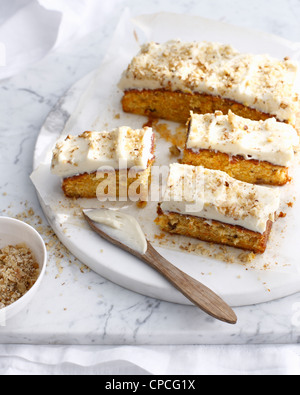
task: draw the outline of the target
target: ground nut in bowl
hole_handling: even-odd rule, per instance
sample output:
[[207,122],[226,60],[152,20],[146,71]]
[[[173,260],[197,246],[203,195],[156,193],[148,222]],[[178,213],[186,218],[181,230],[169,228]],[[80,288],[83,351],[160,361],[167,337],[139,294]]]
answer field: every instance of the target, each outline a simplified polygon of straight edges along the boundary
[[[47,260],[47,253],[44,241],[36,230],[24,222],[14,219],[6,217],[0,217],[0,292],[2,286],[2,294],[0,294],[0,324],[4,325],[10,318],[14,316],[26,307],[35,295],[40,285],[45,272]],[[25,278],[24,283],[21,282],[16,286],[9,280]],[[32,267],[28,268],[24,265],[30,262],[32,263]],[[26,281],[30,285],[27,290],[24,284]],[[4,299],[4,294],[7,294],[6,303],[3,303]],[[8,297],[11,293],[11,304]],[[7,267],[4,262],[8,262]],[[16,295],[21,295],[18,299]],[[7,289],[4,288],[7,283]]]

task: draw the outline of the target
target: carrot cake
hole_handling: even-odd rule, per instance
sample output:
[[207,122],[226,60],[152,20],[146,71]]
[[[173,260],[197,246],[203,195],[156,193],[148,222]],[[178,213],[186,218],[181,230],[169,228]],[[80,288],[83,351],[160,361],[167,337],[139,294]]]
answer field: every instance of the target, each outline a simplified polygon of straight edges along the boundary
[[229,110],[228,116],[218,111],[213,114],[192,114],[188,124],[187,138],[183,156],[182,163],[196,166],[200,165],[210,169],[224,171],[234,178],[250,183],[280,186],[285,184],[290,180],[289,173],[289,166],[293,163],[295,147],[299,146],[299,137],[293,126],[279,122],[274,118],[270,118],[264,121],[253,121],[237,116]]
[[287,122],[295,125],[296,115],[299,110],[298,77],[298,63],[286,58],[281,61],[266,55],[242,54],[231,46],[212,42],[191,42],[169,41],[162,44],[152,42],[144,44],[138,54],[134,57],[120,80],[119,87],[124,93],[122,100],[123,110],[127,112],[184,123],[188,120],[191,111],[202,114],[212,113],[219,109],[226,115],[230,109],[237,115],[254,120],[264,120],[274,116],[278,121]]
[[146,127],[142,129],[133,130],[129,127],[120,127],[108,132],[85,132],[78,136],[68,136],[65,140],[57,142],[53,152],[51,167],[52,173],[59,176],[63,179],[62,186],[65,196],[72,198],[97,198],[101,200],[120,198],[135,200],[147,201],[151,171],[151,167],[154,161],[154,133],[152,128]]
[[165,193],[162,201],[158,206],[158,216],[155,221],[163,231],[195,238],[205,241],[221,244],[252,251],[256,253],[264,253],[266,248],[273,223],[276,219],[280,203],[280,189],[254,185],[231,178],[227,173],[216,170],[205,169],[204,167],[178,164],[171,164]]

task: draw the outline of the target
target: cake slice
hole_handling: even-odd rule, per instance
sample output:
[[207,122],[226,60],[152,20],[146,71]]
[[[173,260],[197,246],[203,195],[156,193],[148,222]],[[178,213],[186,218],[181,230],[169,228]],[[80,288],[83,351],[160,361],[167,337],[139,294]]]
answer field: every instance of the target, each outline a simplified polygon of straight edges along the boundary
[[146,127],[142,129],[133,130],[129,127],[120,127],[111,131],[95,132],[85,132],[78,136],[68,136],[65,140],[57,142],[56,146],[53,151],[53,156],[51,166],[52,173],[62,178],[62,188],[66,197],[73,198],[97,198],[101,200],[119,198],[144,201],[148,201],[148,189],[150,181],[151,167],[154,161],[154,143],[155,137],[152,128]]
[[278,188],[272,188],[250,184],[234,179],[224,172],[207,169],[201,166],[194,166],[178,164],[171,164],[165,193],[162,201],[158,206],[158,216],[155,221],[163,231],[195,238],[205,241],[231,246],[259,253],[265,252],[272,226],[280,204],[280,193]]
[[234,178],[249,183],[279,186],[285,185],[290,180],[289,173],[289,166],[293,163],[295,147],[299,146],[299,137],[295,129],[290,125],[278,122],[273,117],[265,121],[252,121],[238,116],[230,111],[227,116],[218,111],[213,114],[196,114],[192,113],[188,125],[187,139],[183,155],[182,163],[192,165],[205,167],[211,169],[224,171]]
[[124,93],[122,100],[123,110],[127,112],[184,123],[188,120],[191,111],[202,114],[213,113],[217,110],[227,114],[230,109],[237,115],[254,120],[264,120],[273,116],[279,121],[296,124],[296,115],[299,110],[299,101],[298,88],[299,82],[298,63],[294,62],[287,58],[281,61],[266,55],[242,54],[229,45],[209,42],[192,42],[170,41],[161,44],[153,42],[144,44],[138,54],[134,57],[120,80],[119,87]]

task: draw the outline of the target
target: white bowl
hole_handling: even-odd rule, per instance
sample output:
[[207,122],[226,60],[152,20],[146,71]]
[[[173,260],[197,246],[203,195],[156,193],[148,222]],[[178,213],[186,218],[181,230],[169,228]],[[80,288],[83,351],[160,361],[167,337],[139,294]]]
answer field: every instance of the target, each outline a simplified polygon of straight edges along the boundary
[[8,245],[16,245],[24,242],[32,251],[39,265],[39,270],[40,272],[38,278],[30,290],[19,299],[10,305],[1,309],[0,310],[0,325],[5,325],[6,321],[13,317],[26,307],[35,295],[40,285],[46,269],[47,259],[47,253],[44,241],[37,231],[26,223],[12,218],[4,217],[0,217],[0,249]]

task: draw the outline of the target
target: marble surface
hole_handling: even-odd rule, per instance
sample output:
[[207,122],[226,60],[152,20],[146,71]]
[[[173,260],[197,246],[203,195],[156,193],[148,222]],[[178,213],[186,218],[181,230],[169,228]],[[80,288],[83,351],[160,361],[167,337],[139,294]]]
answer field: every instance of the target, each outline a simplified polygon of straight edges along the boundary
[[235,309],[239,321],[235,327],[214,320],[192,306],[185,306],[168,303],[142,296],[117,286],[92,272],[67,253],[51,233],[40,207],[35,190],[29,179],[32,168],[34,146],[41,127],[48,114],[59,99],[75,82],[100,64],[107,49],[111,35],[125,6],[129,7],[133,15],[163,11],[198,15],[276,34],[291,40],[300,41],[300,27],[298,23],[300,12],[300,2],[296,0],[273,0],[271,11],[268,2],[255,0],[250,3],[235,0],[227,1],[179,1],[163,0],[150,2],[130,0],[114,11],[108,22],[92,34],[75,43],[71,42],[49,55],[40,62],[13,78],[0,82],[0,145],[1,149],[0,168],[1,180],[0,184],[1,214],[22,218],[36,227],[48,243],[49,257],[47,272],[38,295],[26,310],[0,328],[0,343],[55,344],[97,344],[101,345],[118,344],[148,345],[155,344],[296,344],[300,338],[300,293],[277,301]]

